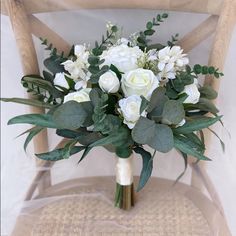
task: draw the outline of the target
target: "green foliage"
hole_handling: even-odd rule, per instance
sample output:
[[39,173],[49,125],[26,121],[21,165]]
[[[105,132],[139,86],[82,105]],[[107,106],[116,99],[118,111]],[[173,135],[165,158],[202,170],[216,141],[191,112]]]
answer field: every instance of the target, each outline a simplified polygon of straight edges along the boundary
[[117,67],[112,64],[110,66],[110,70],[111,70],[115,73],[119,80],[121,80],[122,76],[122,74],[125,74],[123,72],[119,71]]
[[78,164],[85,158],[92,149],[91,147],[86,147],[79,161],[78,160]]
[[28,145],[33,138],[34,137],[41,132],[44,128],[40,127],[34,127],[30,129],[29,132],[29,133],[25,141],[24,146],[24,150],[26,151]]
[[120,128],[116,130],[109,133],[109,135],[89,145],[89,147],[102,146],[110,144],[114,145],[116,147],[120,147],[123,145],[128,146],[128,145],[130,142],[130,133],[129,129],[123,126],[120,127]]
[[116,147],[116,151],[115,151],[117,156],[121,158],[126,158],[130,157],[131,153],[132,155],[132,151],[131,147],[123,145],[121,146]]
[[198,103],[194,104],[186,104],[185,106],[185,110],[188,111],[194,111],[199,109],[200,111],[209,112],[215,115],[219,112],[219,111],[215,105],[209,100],[205,98],[200,98]]
[[48,109],[52,108],[53,106],[49,104],[35,99],[31,99],[17,98],[0,98],[0,100],[6,102],[10,102],[22,104],[27,105],[38,107],[42,107]]
[[96,40],[95,42],[95,46],[93,50],[92,51],[92,52],[94,56],[98,56],[101,55],[104,50],[106,50],[108,45],[112,45],[117,33],[119,29],[117,29],[119,28],[115,25],[110,28],[112,29],[108,31],[107,29],[106,34],[106,38],[103,34],[102,39],[102,40],[100,44],[100,46]]
[[50,57],[44,60],[44,64],[47,69],[55,75],[56,73],[60,72],[64,72],[64,67],[60,64],[66,60],[66,58],[64,56],[64,52],[63,52],[59,54],[58,55],[58,51],[55,47],[54,48],[52,43],[49,43],[47,39],[40,38],[41,42],[42,40],[42,45],[44,45],[46,46],[45,50],[49,50],[50,52]]
[[153,158],[150,153],[141,147],[138,147],[134,148],[134,151],[142,156],[143,164],[142,170],[140,176],[140,178],[138,186],[137,191],[140,191],[145,185],[150,177],[152,173],[153,165]]
[[199,91],[200,93],[202,98],[205,98],[210,100],[215,99],[216,99],[218,95],[216,91],[210,86],[206,85],[205,85],[201,87],[200,86]]
[[[70,156],[75,154],[85,149],[87,147],[81,146],[75,146],[71,147],[71,141],[68,145],[63,148],[52,150],[54,151],[39,154],[35,154],[38,158],[43,160],[50,161],[56,161],[64,159],[66,159]],[[68,157],[68,153],[69,151],[69,155]]]
[[55,100],[59,98],[62,102],[62,98],[64,97],[64,93],[56,89],[51,81],[47,80],[40,76],[36,75],[25,75],[21,80],[21,82],[24,88],[26,88],[28,93],[32,93],[32,95],[36,96],[38,101],[43,101],[46,103],[51,104],[49,103],[58,104],[57,100]]
[[158,109],[155,112],[155,114],[161,115],[162,113],[165,102],[168,100],[168,97],[165,95],[166,89],[162,87],[157,87],[153,92],[150,101],[147,111],[149,113],[153,111],[154,109]]
[[208,75],[206,74],[213,75],[215,76],[213,77],[220,78],[218,77],[223,76],[223,73],[218,71],[220,70],[219,69],[212,66],[208,67],[209,66],[204,66],[197,64],[195,66],[194,64],[193,71],[193,72],[197,74],[197,75],[199,74]]
[[157,14],[157,16],[152,19],[152,21],[147,22],[146,27],[147,28],[143,31],[140,31],[137,39],[138,45],[143,51],[148,45],[148,41],[149,43],[148,37],[153,35],[156,31],[154,29],[155,26],[159,26],[168,16],[167,12],[162,14]]
[[51,114],[27,114],[23,115],[17,116],[13,118],[8,121],[8,125],[17,124],[30,124],[42,127],[53,128],[58,128],[58,127],[54,122]]
[[207,128],[212,125],[218,121],[223,117],[221,116],[219,116],[214,118],[208,117],[204,117],[196,119],[191,121],[187,121],[184,125],[173,130],[175,132],[173,133],[184,134],[193,133],[191,132],[202,130],[202,129]]
[[185,136],[175,135],[174,138],[174,145],[176,149],[188,155],[190,155],[197,158],[199,160],[210,160],[209,158],[203,155],[203,150],[198,150],[199,146],[197,145],[186,137]]
[[173,100],[168,100],[164,105],[162,115],[162,123],[168,124],[169,125],[173,124],[177,125],[178,124],[184,119],[185,115],[184,107],[183,106],[179,101]]
[[174,144],[173,135],[172,131],[167,125],[161,124],[157,124],[153,121],[143,117],[140,117],[139,121],[136,124],[132,131],[132,137],[134,141],[140,144],[147,144],[154,149],[161,152],[165,153],[169,151],[173,148]]
[[[68,101],[60,106],[54,111],[53,116],[53,120],[57,127],[59,127],[63,129],[75,129],[79,128],[84,125],[89,126],[91,125],[91,120],[93,110],[92,109],[91,102],[83,102],[79,103],[75,101]],[[87,120],[89,120],[88,124]]]
[[179,34],[178,33],[176,34],[171,36],[171,41],[170,39],[167,43],[168,46],[172,47],[176,44],[178,40]]
[[142,112],[145,111],[149,104],[149,101],[143,96],[141,96],[142,102],[141,100],[140,113],[140,114],[144,113]]
[[184,161],[184,168],[183,172],[179,175],[175,181],[175,184],[183,177],[186,171],[188,166],[188,162],[187,161],[188,157],[186,153],[180,152],[182,157]]
[[104,137],[98,132],[90,132],[85,129],[85,128],[81,128],[77,130],[59,129],[57,129],[56,134],[65,138],[76,140],[81,144],[85,146],[87,146],[97,141]]

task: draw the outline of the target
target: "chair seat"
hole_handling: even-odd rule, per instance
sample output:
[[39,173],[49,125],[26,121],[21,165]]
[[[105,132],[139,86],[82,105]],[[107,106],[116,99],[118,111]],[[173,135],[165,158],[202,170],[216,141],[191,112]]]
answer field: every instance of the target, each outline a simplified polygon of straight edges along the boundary
[[[165,180],[156,178],[152,178],[142,191],[137,194],[135,207],[128,211],[121,210],[114,207],[114,195],[115,181],[113,177],[94,177],[90,178],[84,178],[63,182],[47,189],[44,194],[27,203],[21,214],[18,218],[16,226],[12,235],[15,236],[26,236],[30,235],[37,236],[95,236],[129,235],[137,236],[141,235],[154,236],[210,236],[215,235],[217,224],[213,227],[212,223],[221,222],[219,223],[224,224],[223,218],[211,201],[196,190],[184,184],[179,183],[173,187],[173,182],[169,180]],[[137,177],[134,181],[137,182]],[[214,217],[214,222],[211,221]]]

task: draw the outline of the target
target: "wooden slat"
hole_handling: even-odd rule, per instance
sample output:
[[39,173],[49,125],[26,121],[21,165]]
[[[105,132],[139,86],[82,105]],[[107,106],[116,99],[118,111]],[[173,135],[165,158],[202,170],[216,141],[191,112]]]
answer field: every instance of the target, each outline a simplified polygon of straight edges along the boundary
[[190,51],[204,40],[210,36],[215,31],[218,20],[218,16],[211,16],[204,21],[198,26],[190,32],[183,37],[177,44],[183,48],[185,53]]
[[[212,46],[208,64],[217,67],[221,71],[223,71],[225,60],[227,54],[230,41],[232,34],[236,21],[236,0],[225,0],[222,9],[218,22],[214,38],[214,41]],[[220,79],[216,79],[208,75],[205,80],[205,84],[212,86],[218,92],[220,84]],[[193,173],[192,178],[192,186],[198,188],[202,188],[200,181],[197,175]],[[212,134],[210,131],[206,130],[204,133],[205,135],[205,141],[206,147],[210,147]],[[200,162],[198,166],[202,169],[206,168],[204,162]],[[208,155],[209,149],[207,149],[205,154]],[[216,99],[212,102],[216,103]]]
[[[217,15],[220,13],[221,6],[222,0],[150,0],[146,1],[138,0],[86,0],[49,0],[40,0],[36,1],[30,0],[23,0],[25,5],[27,13],[31,14],[34,13],[50,12],[59,11],[71,10],[86,9],[125,9],[158,9],[172,11],[180,11],[200,13],[205,13]],[[7,14],[6,7],[5,9],[4,4],[1,10],[2,14]],[[8,0],[1,0],[6,1]]]
[[[38,170],[27,192],[24,200],[26,201],[31,200],[34,194],[37,187],[39,186],[43,179],[47,178],[50,171],[52,167],[55,163],[56,162],[48,161],[47,162],[43,162],[45,163],[41,166],[42,170]],[[62,139],[55,148],[56,149],[63,147],[65,145],[67,140],[66,139]],[[41,193],[43,193],[42,191]]]
[[[12,26],[15,36],[16,42],[18,47],[19,53],[21,60],[24,74],[39,74],[39,70],[38,65],[36,53],[30,31],[30,27],[28,22],[28,18],[25,12],[23,3],[19,0],[9,0],[5,2],[7,7]],[[36,153],[44,152],[48,150],[48,146],[47,131],[45,131],[38,134],[34,139],[34,149]],[[44,110],[36,107],[30,107],[30,113],[44,113]],[[49,186],[50,181],[44,184]],[[28,93],[27,96],[32,98]]]
[[39,38],[42,37],[40,38],[48,39],[49,42],[53,44],[53,46],[57,48],[59,52],[61,51],[66,52],[66,53],[70,51],[71,47],[69,43],[67,42],[60,36],[51,29],[45,24],[36,17],[32,15],[29,15],[28,17],[32,34]]

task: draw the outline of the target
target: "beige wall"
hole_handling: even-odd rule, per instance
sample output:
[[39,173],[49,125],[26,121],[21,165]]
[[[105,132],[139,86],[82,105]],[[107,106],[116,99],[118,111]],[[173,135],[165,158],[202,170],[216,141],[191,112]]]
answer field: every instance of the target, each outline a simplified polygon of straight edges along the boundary
[[[208,164],[209,173],[219,193],[224,206],[229,224],[233,234],[236,235],[236,227],[235,223],[236,215],[236,206],[235,202],[236,194],[236,158],[234,145],[236,145],[236,130],[235,119],[236,115],[235,100],[236,79],[235,77],[236,55],[236,30],[234,32],[225,68],[225,75],[222,79],[222,85],[219,94],[219,107],[224,117],[225,126],[230,133],[231,139],[223,127],[217,126],[218,132],[223,138],[226,144],[226,151],[223,155],[219,143],[215,138],[210,153],[213,161]],[[16,136],[25,130],[27,126],[23,125],[7,126],[6,123],[11,117],[27,112],[26,106],[11,104],[1,104],[2,108],[1,117],[2,194],[2,215],[3,235],[7,235],[10,231],[20,208],[24,194],[35,172],[32,147],[31,145],[25,154],[23,148],[24,137],[15,139]],[[92,43],[97,39],[101,39],[101,34],[104,30],[104,23],[108,20],[126,26],[123,33],[126,35],[131,32],[136,31],[145,26],[145,21],[157,13],[154,11],[113,11],[106,10],[102,11],[85,11],[66,13],[59,13],[48,15],[41,14],[39,17],[46,22],[62,36],[71,43],[88,42]],[[22,75],[19,58],[8,18],[2,16],[1,27],[1,97],[22,97],[24,93],[19,81]],[[114,158],[108,153],[102,149],[98,148],[93,150],[87,158],[77,167],[78,155],[70,159],[56,164],[53,174],[53,181],[57,182],[77,176],[108,175],[114,175]],[[179,32],[182,36],[200,22],[206,18],[206,15],[195,15],[175,13],[171,13],[169,19],[160,28],[156,37],[162,42],[166,42],[172,34]],[[153,175],[175,179],[184,166],[181,158],[177,156],[175,151],[171,151],[168,155],[157,154],[155,160]],[[199,62],[203,64],[207,62],[207,56],[211,38],[201,44],[189,54],[191,64]],[[40,62],[46,54],[36,38],[35,40]],[[135,161],[135,173],[139,174],[141,165],[141,161],[138,157]],[[50,144],[52,148],[58,138],[51,134]],[[188,170],[182,181],[188,182],[190,177],[190,171]]]

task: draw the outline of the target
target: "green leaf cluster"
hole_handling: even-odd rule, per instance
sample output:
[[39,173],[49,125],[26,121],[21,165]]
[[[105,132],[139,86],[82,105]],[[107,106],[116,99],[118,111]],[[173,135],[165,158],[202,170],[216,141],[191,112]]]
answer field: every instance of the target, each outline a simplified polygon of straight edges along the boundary
[[156,14],[158,15],[151,20],[153,21],[148,21],[146,24],[146,29],[144,31],[140,31],[139,33],[139,37],[137,38],[138,46],[143,50],[148,46],[148,42],[151,40],[148,40],[148,37],[153,35],[156,32],[154,28],[155,26],[159,26],[168,16],[167,12],[162,14]]
[[52,104],[51,103],[55,105],[58,104],[58,101],[61,101],[61,103],[64,96],[64,93],[56,89],[51,80],[43,78],[43,77],[36,75],[25,75],[21,80],[21,82],[24,88],[26,88],[28,93],[30,93],[35,96],[36,96],[37,100],[44,102],[48,104]]
[[197,64],[195,66],[194,64],[193,71],[193,72],[197,74],[197,75],[199,74],[208,75],[206,74],[213,75],[215,76],[213,77],[220,78],[218,77],[223,76],[223,73],[218,71],[220,70],[219,69],[212,66],[204,66]]

